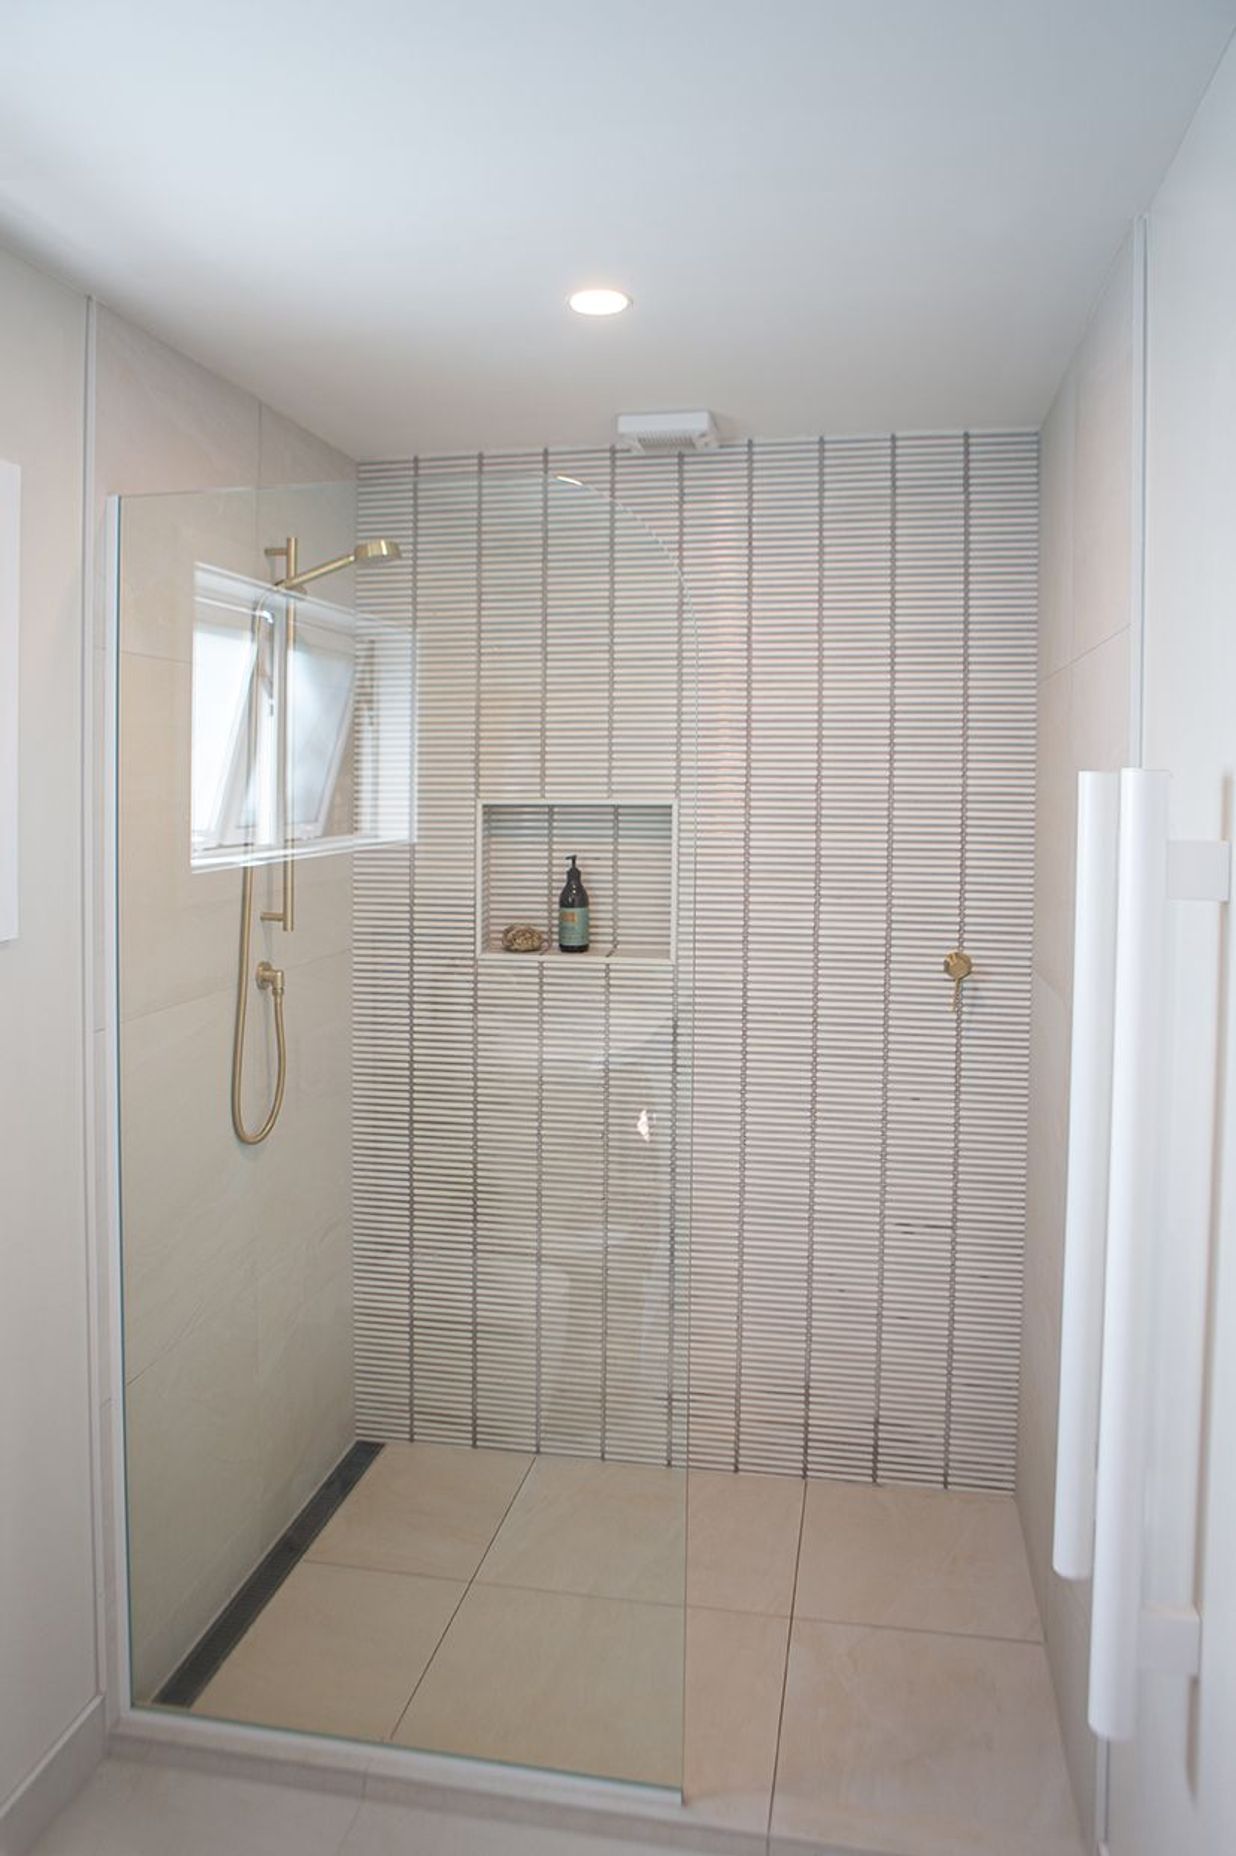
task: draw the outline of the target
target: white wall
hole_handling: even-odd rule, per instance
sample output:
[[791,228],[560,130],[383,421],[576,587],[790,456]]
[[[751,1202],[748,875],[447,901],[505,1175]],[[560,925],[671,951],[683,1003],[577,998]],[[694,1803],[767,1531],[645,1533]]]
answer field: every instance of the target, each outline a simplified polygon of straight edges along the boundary
[[82,508],[86,306],[84,300],[0,251],[0,455],[22,467],[20,723],[20,936],[0,953],[0,1807],[96,1694],[84,1127],[84,953],[82,915]]
[[[1203,1622],[1201,1682],[1143,1674],[1136,1742],[1112,1749],[1110,1842],[1111,1856],[1207,1856],[1236,1846],[1236,1241],[1236,909],[1183,903],[1172,908],[1168,974],[1172,1033],[1163,1098],[1167,1160],[1154,1310],[1153,1411],[1145,1584],[1152,1602],[1198,1605]],[[1179,839],[1233,839],[1236,832],[1236,183],[1236,54],[1227,53],[1149,214],[1144,763],[1171,772],[1169,829]]]
[[1036,788],[1036,867],[1027,1231],[1017,1492],[1079,1809],[1085,1826],[1094,1821],[1096,1744],[1085,1723],[1090,1606],[1088,1586],[1061,1582],[1051,1570],[1069,1070],[1077,772],[1127,765],[1134,635],[1132,625],[1137,365],[1135,331],[1136,260],[1131,239],[1120,252],[1044,425],[1041,456],[1039,731]]

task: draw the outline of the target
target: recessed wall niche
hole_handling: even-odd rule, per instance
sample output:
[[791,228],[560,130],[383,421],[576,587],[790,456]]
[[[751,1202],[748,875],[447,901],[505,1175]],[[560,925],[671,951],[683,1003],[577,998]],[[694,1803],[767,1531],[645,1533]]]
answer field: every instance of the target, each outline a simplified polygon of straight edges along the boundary
[[[601,960],[669,965],[673,960],[676,935],[676,807],[672,800],[653,802],[611,796],[601,800],[576,801],[555,798],[481,799],[477,819],[477,954],[513,964],[543,958],[578,966]],[[575,856],[590,899],[591,946],[587,956],[561,955],[557,948],[557,901],[571,856]],[[505,929],[519,924],[535,927],[547,937],[543,957],[505,953],[501,945]]]

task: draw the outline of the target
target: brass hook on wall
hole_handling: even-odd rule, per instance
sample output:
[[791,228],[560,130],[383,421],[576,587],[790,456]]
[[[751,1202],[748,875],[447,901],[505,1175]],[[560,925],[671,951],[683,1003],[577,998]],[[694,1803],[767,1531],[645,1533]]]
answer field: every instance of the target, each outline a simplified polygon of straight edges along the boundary
[[961,949],[954,949],[943,960],[943,970],[953,982],[952,1009],[956,1012],[960,1006],[962,985],[972,972],[973,964],[971,957]]

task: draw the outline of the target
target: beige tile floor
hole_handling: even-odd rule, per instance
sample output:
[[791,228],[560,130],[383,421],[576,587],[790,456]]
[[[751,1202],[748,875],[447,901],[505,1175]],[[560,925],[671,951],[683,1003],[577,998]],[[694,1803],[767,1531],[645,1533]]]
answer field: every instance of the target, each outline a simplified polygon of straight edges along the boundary
[[699,1823],[762,1836],[909,1856],[1077,1856],[1081,1849],[1016,1510],[1007,1497],[854,1487],[756,1475],[690,1474],[658,1469],[424,1445],[388,1445],[197,1701],[206,1714],[674,1787]]

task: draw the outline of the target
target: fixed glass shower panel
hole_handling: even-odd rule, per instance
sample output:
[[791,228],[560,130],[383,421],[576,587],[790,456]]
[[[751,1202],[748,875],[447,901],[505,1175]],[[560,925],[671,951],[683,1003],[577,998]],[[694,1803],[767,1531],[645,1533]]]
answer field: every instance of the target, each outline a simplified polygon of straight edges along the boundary
[[[679,1788],[682,1757],[691,1000],[696,758],[694,626],[672,551],[604,479],[556,475],[540,457],[532,466],[385,465],[352,483],[123,499],[117,516],[117,873],[123,1320],[131,1662],[134,1701],[203,1716]],[[587,949],[559,951],[558,897],[572,856],[588,890]]]

